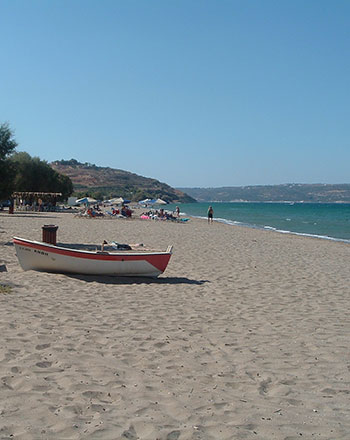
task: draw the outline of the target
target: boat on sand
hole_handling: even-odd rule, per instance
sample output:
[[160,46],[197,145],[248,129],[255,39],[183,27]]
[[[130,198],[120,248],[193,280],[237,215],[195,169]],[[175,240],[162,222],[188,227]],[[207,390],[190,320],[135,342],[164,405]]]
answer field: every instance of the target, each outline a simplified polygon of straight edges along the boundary
[[48,272],[80,274],[91,275],[120,276],[139,277],[156,277],[163,273],[167,266],[172,254],[172,246],[169,246],[166,251],[155,251],[136,249],[119,250],[113,248],[101,246],[101,250],[96,249],[78,248],[72,247],[72,245],[57,245],[20,238],[14,236],[13,241],[16,251],[16,255],[23,270],[34,270]]

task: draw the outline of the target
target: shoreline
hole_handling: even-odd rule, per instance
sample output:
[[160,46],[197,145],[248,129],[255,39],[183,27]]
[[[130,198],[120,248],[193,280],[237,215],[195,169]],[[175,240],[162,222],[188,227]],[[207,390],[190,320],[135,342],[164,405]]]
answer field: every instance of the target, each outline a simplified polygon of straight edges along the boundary
[[[295,232],[287,230],[282,230],[275,228],[271,226],[257,226],[236,221],[219,218],[215,218],[214,221],[232,226],[237,226],[244,227],[252,229],[261,230],[280,233],[283,234],[287,234],[299,236],[309,237],[309,238],[326,240],[345,243],[350,244],[350,239],[344,239],[327,236],[320,235],[307,233],[303,233]],[[188,217],[206,220],[206,217],[196,216],[190,216]]]

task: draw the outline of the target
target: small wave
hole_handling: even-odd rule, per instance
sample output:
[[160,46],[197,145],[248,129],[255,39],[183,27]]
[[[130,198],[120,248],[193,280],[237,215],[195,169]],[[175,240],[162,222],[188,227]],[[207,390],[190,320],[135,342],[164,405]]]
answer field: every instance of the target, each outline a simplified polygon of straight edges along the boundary
[[264,226],[264,229],[271,230],[280,233],[284,234],[288,234],[300,236],[304,236],[312,238],[324,239],[332,241],[342,242],[346,243],[350,243],[350,239],[342,239],[328,236],[315,234],[307,233],[294,232],[292,231],[279,229],[272,227],[268,226]]
[[[306,236],[306,237],[322,239],[339,242],[350,243],[350,239],[343,239],[322,235],[306,233],[296,232],[291,231],[287,230],[278,229],[269,225],[259,226],[242,222],[220,218],[216,218],[214,221],[234,226],[248,227],[249,228],[266,230],[286,234],[301,236]],[[201,216],[192,216],[195,218],[207,220],[207,217]]]
[[[350,243],[350,240],[348,239],[341,239],[328,236],[313,234],[306,233],[302,233],[292,232],[290,231],[287,233],[291,234],[296,235],[309,237],[314,238],[324,239],[332,241],[342,242],[346,243]],[[280,232],[279,230],[278,232]]]
[[207,218],[208,217],[200,216],[193,215],[192,217],[194,218],[206,220]]
[[230,220],[222,218],[218,218],[215,220],[221,223],[232,225],[243,225],[243,223],[232,220]]

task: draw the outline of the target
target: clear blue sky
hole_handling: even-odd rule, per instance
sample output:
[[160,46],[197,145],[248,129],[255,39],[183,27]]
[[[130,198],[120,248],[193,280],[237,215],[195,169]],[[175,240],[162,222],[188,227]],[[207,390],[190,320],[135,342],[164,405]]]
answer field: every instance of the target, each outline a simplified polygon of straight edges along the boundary
[[173,186],[207,187],[288,183],[350,183],[350,0],[50,0],[0,0],[0,122],[9,122],[21,150],[48,161],[74,158],[82,162],[122,169],[158,179]]

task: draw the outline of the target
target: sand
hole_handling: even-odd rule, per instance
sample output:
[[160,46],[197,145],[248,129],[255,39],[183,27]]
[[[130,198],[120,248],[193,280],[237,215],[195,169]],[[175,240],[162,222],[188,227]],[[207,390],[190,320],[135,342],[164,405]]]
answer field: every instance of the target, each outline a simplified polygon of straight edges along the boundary
[[[156,439],[167,440],[200,439],[350,439],[350,248],[348,244],[214,223],[211,227],[205,221],[193,219],[185,224],[136,220],[76,218],[72,213],[18,213],[11,215],[0,212],[0,265],[5,264],[8,272],[0,271],[0,284],[12,286],[11,291],[0,293],[0,439]],[[164,274],[156,280],[53,274],[21,270],[11,240],[12,236],[40,240],[42,224],[58,224],[58,241],[68,243],[100,243],[104,240],[131,243],[141,242],[164,250],[170,244],[174,244],[174,253]]]

